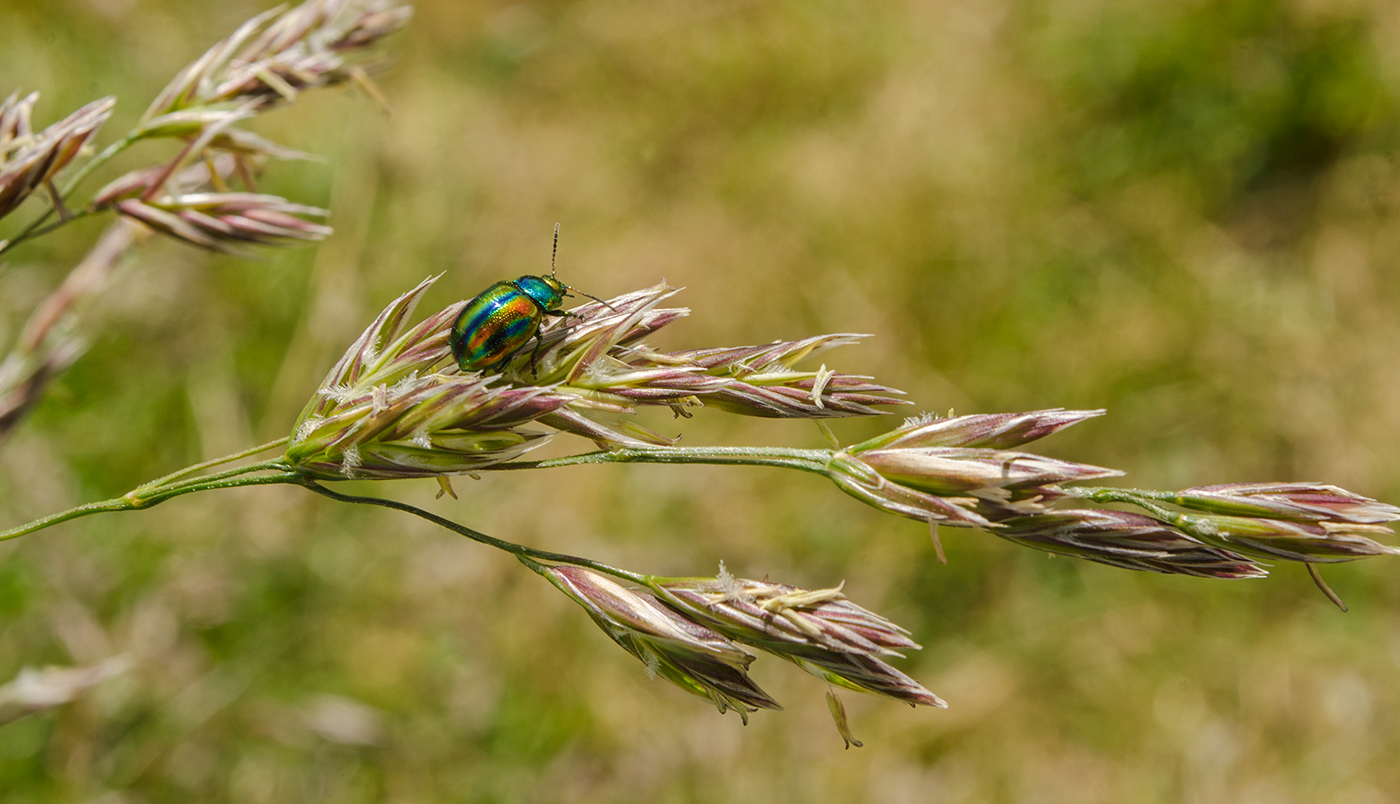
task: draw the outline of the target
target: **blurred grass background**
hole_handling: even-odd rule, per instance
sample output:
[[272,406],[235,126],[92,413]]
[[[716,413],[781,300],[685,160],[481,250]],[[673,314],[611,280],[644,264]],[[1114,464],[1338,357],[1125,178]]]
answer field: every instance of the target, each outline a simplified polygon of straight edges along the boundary
[[[93,347],[0,451],[0,512],[6,525],[119,492],[186,464],[281,436],[337,355],[385,303],[427,275],[446,271],[429,305],[469,297],[494,280],[545,269],[552,225],[561,221],[560,277],[602,297],[668,279],[695,313],[656,339],[668,349],[737,344],[849,330],[877,337],[826,362],[907,389],[920,410],[984,412],[1106,406],[1110,414],[1047,442],[1046,453],[1127,470],[1130,485],[1159,488],[1242,480],[1323,480],[1393,502],[1400,500],[1400,314],[1400,6],[1379,0],[803,2],[497,3],[424,0],[381,79],[393,116],[352,92],[317,93],[256,123],[258,132],[328,161],[271,166],[264,188],[332,209],[337,235],[325,245],[242,262],[167,243],[142,252],[93,312]],[[815,681],[771,658],[756,663],[756,678],[788,707],[741,722],[646,675],[558,594],[507,558],[399,515],[343,508],[293,489],[252,489],[182,499],[143,513],[89,519],[0,546],[0,680],[26,665],[91,663],[125,651],[138,666],[79,700],[0,730],[0,797],[9,802],[714,802],[1383,802],[1400,800],[1400,597],[1393,560],[1327,570],[1352,612],[1338,613],[1294,566],[1265,581],[1228,583],[1145,575],[1035,554],[979,533],[944,529],[949,565],[938,565],[923,527],[864,508],[817,479],[758,469],[583,467],[457,483],[462,501],[434,500],[431,482],[374,487],[502,537],[664,575],[731,571],[814,587],[833,585],[911,628],[925,649],[900,665],[952,704],[931,712],[846,694],[860,750],[843,751]],[[265,5],[247,0],[195,5],[167,0],[0,0],[0,90],[40,90],[42,124],[104,93],[121,97],[102,142],[116,138],[179,68]],[[19,251],[0,277],[0,321],[8,338],[98,233],[87,220]],[[823,444],[812,425],[701,415],[682,424],[687,443]],[[843,440],[866,438],[893,420],[836,423]]]

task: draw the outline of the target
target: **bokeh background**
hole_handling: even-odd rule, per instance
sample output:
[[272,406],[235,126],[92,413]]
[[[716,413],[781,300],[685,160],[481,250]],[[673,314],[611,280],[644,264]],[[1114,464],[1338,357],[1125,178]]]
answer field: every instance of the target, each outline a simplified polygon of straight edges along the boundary
[[[656,339],[677,350],[856,330],[876,337],[825,362],[908,390],[916,411],[998,412],[1066,405],[1110,412],[1044,444],[1048,454],[1127,470],[1128,484],[1155,489],[1242,480],[1319,480],[1400,502],[1400,6],[1386,0],[961,0],[914,2],[509,3],[423,0],[380,79],[392,116],[356,92],[319,92],[256,123],[259,133],[326,159],[270,167],[265,189],[332,208],[337,234],[326,244],[249,262],[164,242],[141,252],[88,315],[92,348],[0,450],[0,515],[6,525],[124,490],[189,463],[282,436],[331,362],[383,305],[427,275],[445,271],[428,305],[465,299],[496,279],[547,269],[552,225],[561,221],[560,277],[599,296],[670,280],[695,313]],[[1326,571],[1353,611],[1337,612],[1295,566],[1263,581],[1222,582],[1153,576],[1036,554],[978,532],[943,529],[949,565],[938,564],[924,527],[865,508],[816,478],[757,468],[586,467],[458,482],[461,501],[435,500],[432,482],[355,487],[412,501],[501,537],[660,574],[711,574],[716,568],[813,587],[845,583],[852,598],[907,625],[925,648],[900,666],[952,703],[940,712],[846,694],[859,749],[843,750],[816,681],[771,657],[754,674],[788,709],[741,721],[646,675],[565,599],[511,559],[400,515],[343,507],[294,489],[252,489],[187,497],[145,512],[88,519],[0,546],[0,681],[33,664],[86,664],[127,653],[136,667],[72,703],[0,729],[0,797],[9,802],[1066,802],[1387,802],[1400,800],[1400,563],[1385,558]],[[102,142],[116,138],[178,69],[265,5],[251,0],[0,0],[0,91],[40,90],[42,124],[101,94],[121,97]],[[88,220],[18,251],[0,276],[0,322],[6,339],[95,239],[101,224]],[[822,445],[813,425],[702,414],[687,422],[652,421],[696,444]],[[889,427],[893,419],[836,423],[848,442]]]

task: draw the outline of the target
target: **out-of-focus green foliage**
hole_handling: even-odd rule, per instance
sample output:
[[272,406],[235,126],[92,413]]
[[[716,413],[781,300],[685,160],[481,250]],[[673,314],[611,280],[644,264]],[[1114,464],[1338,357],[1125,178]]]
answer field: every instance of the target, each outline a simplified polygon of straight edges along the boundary
[[[1400,165],[1400,30],[1392,3],[1264,0],[816,3],[509,4],[426,0],[380,80],[393,116],[351,93],[318,94],[257,123],[259,133],[329,160],[270,168],[269,190],[333,210],[329,243],[251,263],[161,244],[125,270],[94,314],[93,347],[0,451],[0,509],[5,525],[116,492],[189,463],[283,435],[332,360],[386,302],[427,275],[447,271],[429,304],[469,297],[496,279],[544,270],[553,222],[561,220],[560,277],[599,296],[670,280],[696,315],[664,333],[669,348],[748,343],[829,331],[871,331],[879,337],[827,362],[908,389],[921,407],[966,412],[1105,406],[1110,414],[1049,441],[1051,454],[1127,470],[1129,484],[1160,488],[1244,480],[1322,480],[1393,502],[1400,500]],[[845,696],[860,750],[843,751],[817,682],[769,660],[756,676],[788,709],[739,721],[646,676],[560,595],[509,559],[414,521],[275,488],[202,495],[123,517],[96,517],[0,546],[0,680],[26,665],[87,663],[129,652],[137,666],[73,703],[0,729],[0,789],[6,802],[711,801],[1383,802],[1400,797],[1399,565],[1383,559],[1326,572],[1353,612],[1339,614],[1295,567],[1264,581],[1232,583],[1142,575],[1033,554],[978,533],[943,529],[950,564],[939,565],[922,527],[864,508],[816,480],[760,469],[591,467],[457,483],[462,501],[434,500],[431,482],[375,487],[505,538],[671,576],[711,572],[722,559],[737,574],[820,588],[845,580],[852,598],[910,627],[925,650],[900,666],[951,703],[938,712]],[[124,130],[177,69],[264,5],[140,0],[0,1],[0,91],[39,89],[44,124],[105,93],[121,99],[104,141]],[[8,336],[97,235],[86,222],[18,251],[0,278],[0,319]],[[723,423],[704,415],[649,424],[686,432],[686,443],[822,443],[805,423]],[[841,423],[848,442],[875,434],[876,422]]]

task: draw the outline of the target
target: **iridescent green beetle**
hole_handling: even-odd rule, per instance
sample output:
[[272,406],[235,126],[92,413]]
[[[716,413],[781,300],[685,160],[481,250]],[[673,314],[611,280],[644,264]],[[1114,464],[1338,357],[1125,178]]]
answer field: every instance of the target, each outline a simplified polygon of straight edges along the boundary
[[[455,319],[448,343],[462,371],[485,371],[500,368],[536,335],[544,316],[562,317],[570,314],[558,309],[574,289],[557,280],[552,255],[550,276],[525,275],[514,280],[497,282],[469,301]],[[556,223],[554,245],[556,257],[559,227]],[[583,296],[602,302],[594,297],[578,292]]]

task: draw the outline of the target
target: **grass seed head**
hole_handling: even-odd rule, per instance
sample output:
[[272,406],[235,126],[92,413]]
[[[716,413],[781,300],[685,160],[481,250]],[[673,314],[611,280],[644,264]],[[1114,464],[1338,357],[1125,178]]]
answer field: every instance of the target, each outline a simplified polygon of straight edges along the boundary
[[1249,517],[1260,517],[1301,522],[1368,524],[1378,524],[1400,519],[1400,508],[1365,497],[1335,486],[1318,483],[1241,483],[1196,487],[1178,492],[1172,502],[1186,508],[1216,514]]
[[1172,521],[1179,527],[1204,542],[1265,560],[1285,560],[1312,563],[1338,563],[1379,555],[1400,554],[1400,549],[1378,542],[1373,537],[1394,537],[1393,529],[1377,524],[1365,524],[1341,521],[1302,522],[1238,516],[1182,514]]
[[322,240],[334,232],[330,227],[312,222],[311,218],[323,218],[329,213],[325,210],[294,203],[277,196],[252,193],[212,193],[208,192],[164,196],[146,201],[136,198],[125,198],[114,203],[117,212],[168,236],[214,252],[240,254],[247,245],[282,246]]
[[1268,573],[1255,562],[1235,550],[1208,544],[1165,522],[1141,514],[1105,509],[1074,509],[1050,511],[1002,520],[990,533],[1018,544],[1049,553],[1080,558],[1121,568],[1159,573],[1228,579],[1263,577]]
[[33,133],[30,124],[30,115],[38,96],[35,92],[20,101],[16,92],[0,104],[0,218],[10,213],[38,188],[51,179],[77,156],[82,148],[110,116],[115,105],[115,98],[107,97],[88,104],[37,134]]
[[993,523],[976,510],[979,500],[972,496],[946,497],[919,490],[884,478],[872,467],[846,452],[838,452],[826,463],[826,474],[841,490],[867,504],[885,511],[921,521],[970,526],[992,527]]
[[251,19],[188,66],[157,96],[142,118],[148,123],[162,116],[192,108],[223,104],[253,104],[259,109],[295,100],[299,92],[352,80],[363,74],[368,50],[382,38],[404,26],[413,13],[410,7],[391,2],[368,3],[357,0],[310,0],[296,7],[272,9]]
[[712,700],[722,714],[732,707],[747,720],[747,713],[759,709],[778,709],[782,708],[748,676],[747,669],[754,657],[724,635],[667,606],[647,592],[630,589],[597,572],[573,566],[549,566],[536,570],[587,611],[596,624],[614,641],[645,664],[655,674],[693,694]]
[[901,656],[900,651],[919,648],[906,631],[888,620],[849,601],[839,588],[810,590],[787,585],[737,578],[723,574],[717,578],[655,578],[650,586],[668,606],[736,641],[787,659],[833,684],[914,704],[946,707],[945,702],[913,680],[884,662],[880,657]]
[[878,449],[948,447],[983,448],[1002,450],[1014,448],[1047,436],[1078,423],[1104,414],[1105,410],[1067,410],[1058,408],[1022,413],[982,414],[943,417],[921,417],[909,420],[901,427],[850,448],[855,453]]
[[432,277],[391,303],[349,348],[322,383],[295,424],[286,458],[298,471],[326,480],[347,477],[402,478],[467,473],[516,458],[541,442],[548,434],[519,428],[571,402],[573,397],[542,388],[493,385],[489,378],[438,370],[451,363],[446,334],[459,305],[454,305],[409,328],[407,321],[417,304],[436,279]]

